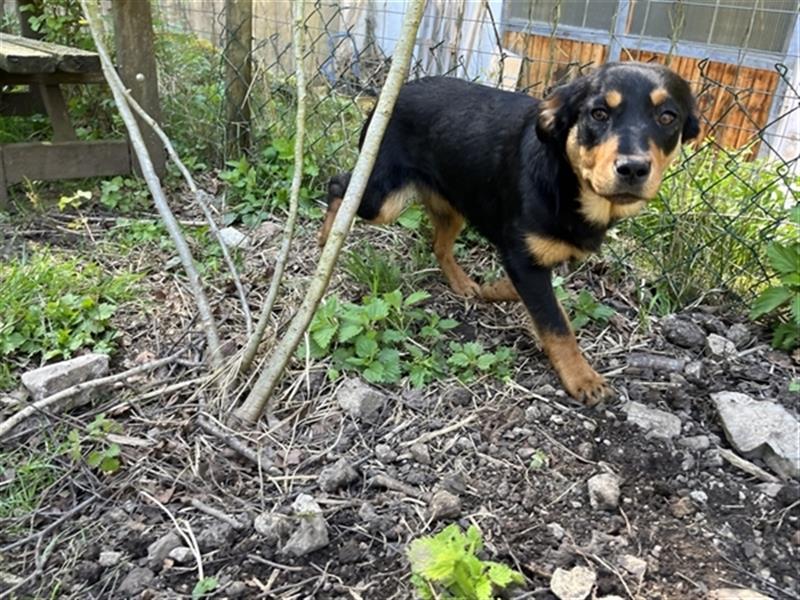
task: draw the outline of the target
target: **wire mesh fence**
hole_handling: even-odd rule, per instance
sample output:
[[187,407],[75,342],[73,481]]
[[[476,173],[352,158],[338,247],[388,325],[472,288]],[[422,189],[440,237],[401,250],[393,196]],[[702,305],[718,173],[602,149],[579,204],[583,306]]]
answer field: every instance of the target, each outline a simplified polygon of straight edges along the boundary
[[[538,96],[604,62],[634,60],[665,63],[688,80],[698,97],[702,127],[700,141],[684,148],[682,159],[646,213],[621,225],[606,254],[611,267],[634,271],[653,285],[646,301],[682,304],[716,291],[731,292],[734,297],[748,300],[770,276],[765,253],[770,240],[799,235],[787,210],[798,202],[800,143],[800,31],[797,2],[790,0],[429,0],[419,31],[410,76],[452,75]],[[327,176],[353,166],[362,121],[384,80],[403,20],[405,1],[308,1],[306,70],[309,76],[308,194],[322,193]],[[291,5],[290,1],[157,0],[154,4],[162,36],[180,32],[203,39],[217,49],[220,59],[217,83],[227,90],[236,83],[244,91],[236,114],[220,112],[219,127],[207,135],[233,137],[231,125],[247,131],[246,151],[250,156],[287,151],[294,127],[294,67],[291,46]],[[247,23],[231,21],[231,5],[246,5],[248,9],[238,13]],[[248,50],[242,54],[242,30]]]

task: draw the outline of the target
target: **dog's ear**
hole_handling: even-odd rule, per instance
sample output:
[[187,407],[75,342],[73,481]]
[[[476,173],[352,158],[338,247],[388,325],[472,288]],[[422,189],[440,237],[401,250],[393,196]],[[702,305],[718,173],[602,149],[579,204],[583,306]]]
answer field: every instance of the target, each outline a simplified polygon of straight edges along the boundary
[[556,143],[564,146],[570,128],[576,123],[582,106],[589,92],[590,86],[590,76],[582,76],[570,82],[556,88],[540,103],[536,126],[536,132],[539,139],[544,143]]
[[696,107],[693,107],[684,124],[682,132],[681,141],[685,142],[696,138],[700,132],[700,125]]

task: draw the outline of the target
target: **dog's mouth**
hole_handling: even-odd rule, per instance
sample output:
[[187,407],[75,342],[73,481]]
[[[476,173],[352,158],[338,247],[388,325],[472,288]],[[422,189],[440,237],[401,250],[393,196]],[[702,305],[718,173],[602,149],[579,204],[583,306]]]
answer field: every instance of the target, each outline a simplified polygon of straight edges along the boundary
[[610,195],[605,195],[604,197],[611,202],[615,204],[619,204],[623,205],[627,204],[631,204],[639,202],[647,201],[647,198],[635,195],[627,194],[614,194]]

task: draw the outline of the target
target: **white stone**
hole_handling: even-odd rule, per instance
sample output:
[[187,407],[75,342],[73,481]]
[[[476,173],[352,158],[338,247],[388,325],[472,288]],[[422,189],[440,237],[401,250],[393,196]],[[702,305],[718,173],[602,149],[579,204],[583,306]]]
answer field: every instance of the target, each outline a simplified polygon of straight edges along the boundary
[[551,591],[561,600],[584,600],[589,596],[596,581],[596,573],[587,567],[577,566],[569,570],[558,568],[554,573],[551,579],[550,586]]
[[654,437],[671,439],[681,434],[681,423],[680,418],[673,414],[659,409],[655,409],[638,402],[630,401],[625,405],[624,410],[627,415],[629,421],[644,429]]

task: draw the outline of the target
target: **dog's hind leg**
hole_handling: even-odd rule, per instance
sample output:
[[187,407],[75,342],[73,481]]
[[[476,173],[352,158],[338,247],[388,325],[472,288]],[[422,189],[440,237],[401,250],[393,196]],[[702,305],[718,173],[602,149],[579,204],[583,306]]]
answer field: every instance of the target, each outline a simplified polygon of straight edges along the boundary
[[480,298],[488,302],[502,302],[506,301],[513,302],[517,302],[521,300],[519,293],[508,276],[507,276],[493,282],[482,285],[480,289]]

